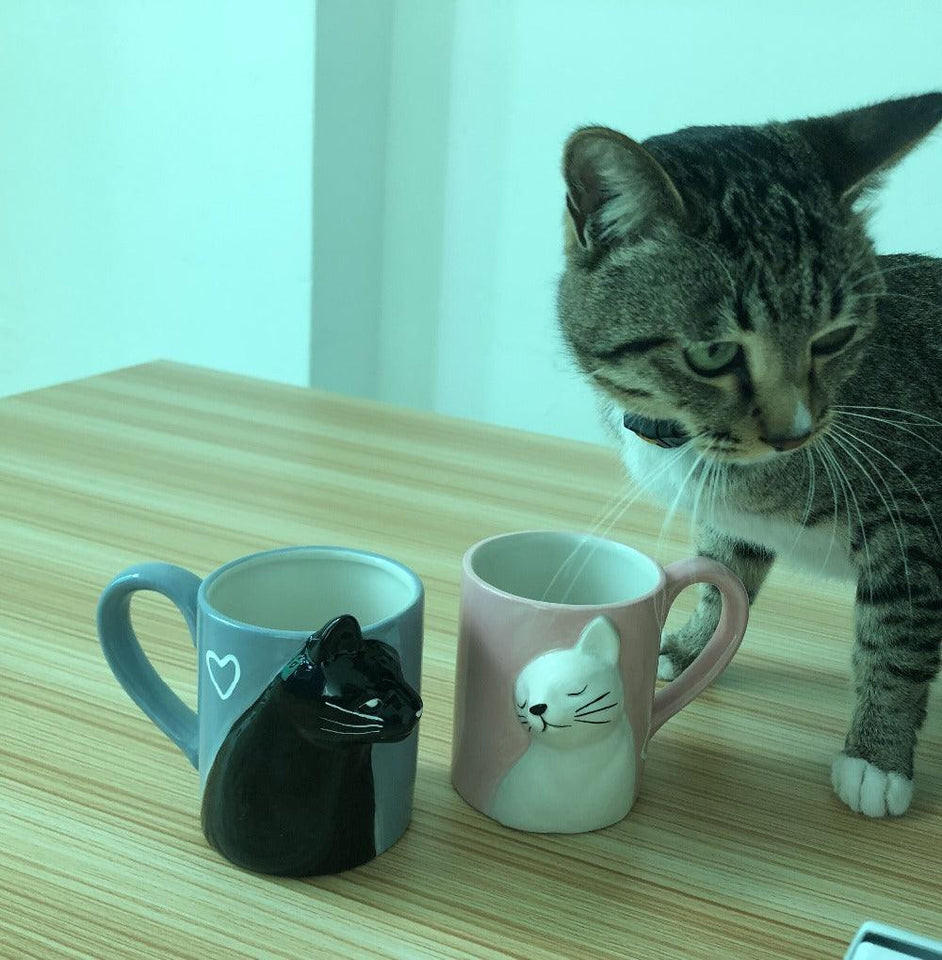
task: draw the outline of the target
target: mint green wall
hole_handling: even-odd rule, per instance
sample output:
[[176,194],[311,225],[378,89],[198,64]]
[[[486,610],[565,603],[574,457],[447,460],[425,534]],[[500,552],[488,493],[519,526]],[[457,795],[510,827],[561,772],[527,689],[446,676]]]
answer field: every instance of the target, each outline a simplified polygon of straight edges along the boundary
[[[615,125],[637,138],[695,123],[754,122],[836,110],[883,98],[942,88],[942,2],[913,0],[898,9],[882,0],[728,0],[342,0],[200,0],[0,0],[0,395],[161,356],[539,431],[603,441],[591,394],[569,363],[556,332],[553,301],[561,260],[562,186],[558,170],[561,145],[571,129],[588,122]],[[879,249],[942,253],[942,136],[934,137],[890,176],[872,223]]]
[[391,47],[390,41],[395,3],[384,0],[318,0],[316,17],[315,92],[315,147],[312,163],[314,186],[313,227],[313,293],[311,322],[310,383],[322,389],[363,396],[375,397],[379,374],[378,347],[382,317],[383,227],[386,206],[385,183]]
[[314,4],[308,0],[199,0],[1,0],[0,15],[0,395],[161,356],[302,384],[307,383],[310,330],[311,148],[313,109]]
[[[440,288],[435,364],[417,363],[413,376],[435,376],[430,405],[443,412],[586,439],[603,440],[589,391],[567,363],[554,329],[554,294],[561,261],[562,186],[558,166],[562,142],[573,128],[588,123],[612,124],[638,139],[692,124],[758,122],[843,109],[888,97],[942,89],[942,2],[915,0],[899,5],[873,0],[822,3],[809,0],[662,0],[457,0],[448,94]],[[872,224],[881,251],[908,250],[942,254],[942,135],[936,135],[889,177]],[[406,311],[384,315],[384,327],[404,345],[420,327]],[[403,59],[429,57],[418,31],[398,37]],[[420,117],[436,102],[431,91],[423,98],[413,93],[409,106]],[[423,192],[411,186],[400,204],[421,208]],[[393,340],[384,362],[405,364]],[[390,232],[386,244],[398,243],[402,231]],[[405,391],[391,391],[388,399],[406,399]]]

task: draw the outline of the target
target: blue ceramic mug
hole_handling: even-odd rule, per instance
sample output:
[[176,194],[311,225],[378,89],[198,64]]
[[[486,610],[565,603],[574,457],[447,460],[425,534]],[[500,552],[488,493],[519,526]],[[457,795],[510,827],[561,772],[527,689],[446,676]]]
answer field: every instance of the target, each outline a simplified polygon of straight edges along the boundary
[[[103,591],[98,606],[98,633],[105,656],[118,681],[152,721],[181,749],[200,773],[203,830],[211,844],[237,865],[258,872],[300,876],[337,872],[363,863],[386,850],[401,837],[410,822],[416,765],[424,596],[421,580],[401,563],[379,555],[345,548],[312,546],[277,549],[227,562],[202,580],[188,570],[163,563],[144,563],[121,572]],[[138,590],[153,590],[169,598],[184,615],[198,653],[197,712],[193,712],[167,686],[144,655],[130,623],[130,599]]]

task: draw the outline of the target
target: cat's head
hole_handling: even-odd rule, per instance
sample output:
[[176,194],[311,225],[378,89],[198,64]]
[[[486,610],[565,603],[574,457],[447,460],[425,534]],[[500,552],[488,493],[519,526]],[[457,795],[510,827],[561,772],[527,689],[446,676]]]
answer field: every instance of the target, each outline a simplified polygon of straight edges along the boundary
[[279,706],[288,713],[298,730],[308,739],[336,743],[397,742],[411,734],[422,713],[422,700],[404,678],[398,653],[389,645],[376,639],[365,639],[354,616],[344,615],[333,620],[309,638],[301,650],[282,670],[279,677]]
[[599,616],[587,625],[574,648],[549,651],[527,664],[517,677],[514,688],[514,702],[517,718],[531,736],[560,747],[577,746],[597,739],[611,732],[623,716],[624,693],[618,667],[620,640],[614,625],[605,617]]
[[558,303],[562,332],[579,366],[610,407],[654,419],[677,421],[699,450],[734,462],[752,462],[798,448],[828,428],[830,407],[843,384],[858,367],[874,323],[876,299],[885,289],[857,201],[877,184],[881,174],[921,140],[942,120],[942,92],[820,118],[760,126],[694,127],[639,142],[602,126],[580,129],[567,142],[562,163],[566,185],[566,268],[560,283]]

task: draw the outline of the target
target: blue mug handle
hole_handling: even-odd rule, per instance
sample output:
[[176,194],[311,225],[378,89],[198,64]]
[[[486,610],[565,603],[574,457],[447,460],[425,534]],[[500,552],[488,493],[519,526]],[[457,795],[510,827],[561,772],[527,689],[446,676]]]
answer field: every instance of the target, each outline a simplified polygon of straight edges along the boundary
[[110,582],[101,595],[97,609],[97,626],[100,643],[106,659],[119,683],[144,712],[183,752],[193,765],[198,768],[198,715],[180,699],[157,673],[144,653],[131,625],[130,604],[132,594],[140,590],[156,591],[171,600],[183,614],[195,646],[197,642],[197,598],[201,579],[183,568],[169,564],[152,562],[133,566],[120,573]]

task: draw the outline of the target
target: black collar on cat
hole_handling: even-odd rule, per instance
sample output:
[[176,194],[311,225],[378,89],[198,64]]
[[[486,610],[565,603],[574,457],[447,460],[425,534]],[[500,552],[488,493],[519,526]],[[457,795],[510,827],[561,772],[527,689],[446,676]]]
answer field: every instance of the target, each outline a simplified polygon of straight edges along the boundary
[[690,439],[678,422],[671,420],[655,420],[636,414],[625,412],[623,420],[624,426],[635,433],[645,441],[666,448],[675,448],[683,445]]

